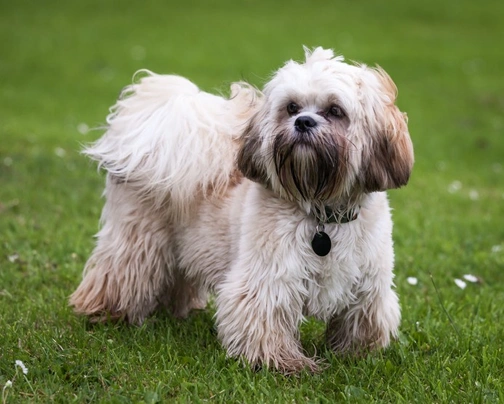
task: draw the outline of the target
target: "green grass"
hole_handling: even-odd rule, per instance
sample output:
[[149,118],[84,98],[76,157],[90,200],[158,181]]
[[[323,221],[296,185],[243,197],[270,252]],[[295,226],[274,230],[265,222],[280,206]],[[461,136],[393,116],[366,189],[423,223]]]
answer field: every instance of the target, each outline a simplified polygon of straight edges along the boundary
[[[504,401],[504,281],[504,79],[502,73],[504,57],[503,1],[349,1],[174,1],[148,0],[144,2],[0,0],[0,388],[11,379],[6,402],[199,402],[420,402],[492,403]],[[328,366],[321,374],[286,377],[265,369],[255,372],[227,357],[217,340],[211,310],[178,322],[163,314],[155,315],[139,328],[121,324],[91,325],[67,308],[67,297],[79,283],[83,266],[91,251],[101,209],[103,178],[79,152],[81,144],[96,139],[101,132],[78,133],[79,124],[95,127],[103,123],[109,107],[138,68],[185,75],[207,90],[220,91],[232,80],[244,79],[260,86],[287,58],[302,59],[301,45],[332,47],[350,59],[381,65],[392,75],[400,91],[399,106],[408,113],[417,162],[408,187],[390,193],[395,218],[396,282],[403,313],[400,338],[387,350],[362,358],[337,358],[327,351],[320,336],[323,326],[311,320],[302,327],[303,342],[308,352],[320,355]],[[469,273],[480,277],[481,282],[459,289],[453,280]],[[29,370],[26,376],[13,363],[21,359]],[[406,283],[410,275],[419,278],[416,287]]]

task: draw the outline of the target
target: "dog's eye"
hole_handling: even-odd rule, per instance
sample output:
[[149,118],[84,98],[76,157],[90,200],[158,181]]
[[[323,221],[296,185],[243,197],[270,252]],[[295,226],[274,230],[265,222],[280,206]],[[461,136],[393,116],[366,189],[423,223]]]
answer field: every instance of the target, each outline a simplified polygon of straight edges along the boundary
[[329,109],[329,113],[333,116],[337,118],[342,118],[346,115],[345,114],[342,108],[336,105],[334,105]]
[[291,115],[292,115],[296,114],[299,110],[300,109],[298,105],[296,103],[292,102],[290,102],[287,106],[287,112]]

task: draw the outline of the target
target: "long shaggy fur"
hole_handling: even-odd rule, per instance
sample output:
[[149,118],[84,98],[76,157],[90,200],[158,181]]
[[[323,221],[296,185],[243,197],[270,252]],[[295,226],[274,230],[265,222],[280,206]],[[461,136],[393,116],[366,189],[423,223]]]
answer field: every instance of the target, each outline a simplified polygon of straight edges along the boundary
[[[179,317],[186,317],[192,308],[205,308],[208,292],[216,292],[218,335],[230,355],[245,357],[250,363],[274,367],[286,373],[317,368],[316,360],[306,357],[299,341],[299,325],[308,314],[327,322],[327,342],[334,351],[360,350],[387,346],[397,333],[400,317],[398,299],[392,288],[393,268],[392,223],[385,190],[406,185],[413,165],[413,151],[405,116],[395,107],[396,87],[388,75],[380,68],[346,64],[330,50],[306,50],[306,63],[287,62],[266,85],[263,93],[244,83],[232,84],[230,98],[207,94],[182,77],[158,75],[145,71],[142,80],[126,88],[108,117],[108,129],[103,137],[84,151],[107,171],[104,207],[96,247],[86,265],[83,280],[69,300],[77,312],[97,320],[121,318],[138,325],[158,307],[166,308]],[[328,256],[319,257],[311,246],[311,239],[322,225],[333,246]],[[357,219],[345,224],[329,222],[327,211],[341,218],[347,212],[358,212]],[[300,125],[300,120],[311,122],[309,129]]]

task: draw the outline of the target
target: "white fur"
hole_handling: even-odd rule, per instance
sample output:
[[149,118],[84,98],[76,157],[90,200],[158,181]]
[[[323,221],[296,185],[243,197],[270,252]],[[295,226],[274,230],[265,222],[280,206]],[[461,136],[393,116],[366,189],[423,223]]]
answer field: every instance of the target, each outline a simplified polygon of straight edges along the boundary
[[200,91],[196,85],[184,78],[178,76],[158,75],[148,71],[141,71],[147,75],[138,83],[127,87],[107,118],[108,127],[107,134],[83,152],[95,160],[113,176],[137,186],[140,196],[153,196],[156,206],[164,202],[169,193],[173,214],[187,213],[187,204],[200,192],[219,192],[226,189],[234,167],[235,145],[232,141],[240,134],[244,121],[249,115],[258,92],[243,83],[235,83],[231,89],[231,102],[221,97]]
[[[317,366],[314,360],[303,355],[298,328],[306,315],[328,322],[327,340],[332,348],[339,351],[387,346],[397,332],[400,316],[397,296],[392,289],[393,270],[392,221],[385,193],[365,191],[365,165],[380,132],[394,130],[396,124],[386,116],[395,98],[382,82],[380,74],[364,66],[347,65],[330,51],[318,48],[311,52],[306,50],[306,64],[288,62],[265,87],[264,95],[243,83],[233,85],[230,99],[203,92],[183,77],[149,74],[138,83],[128,87],[109,115],[107,133],[85,152],[108,171],[105,205],[97,245],[85,268],[83,281],[70,300],[76,311],[98,319],[122,317],[138,325],[159,306],[169,307],[175,315],[186,316],[191,308],[204,308],[208,290],[216,292],[218,334],[230,355],[243,356],[251,363],[273,366],[285,372],[297,371],[306,366],[315,371]],[[272,155],[278,122],[290,129],[297,117],[277,117],[289,96],[303,101],[303,113],[313,117],[323,129],[314,142],[333,141],[331,131],[345,126],[330,126],[318,112],[328,97],[336,97],[346,110],[349,122],[345,135],[350,145],[334,164],[345,168],[338,184],[321,199],[299,195],[280,181]],[[323,205],[359,207],[358,220],[343,224],[324,224],[333,248],[325,258],[317,256],[310,245],[320,219],[312,209]],[[303,172],[317,176],[309,162],[311,149],[296,146],[293,158]],[[235,169],[237,157],[239,166],[259,168],[263,179],[245,178]],[[250,159],[244,152],[248,139],[254,142]],[[384,168],[383,176],[391,174]]]

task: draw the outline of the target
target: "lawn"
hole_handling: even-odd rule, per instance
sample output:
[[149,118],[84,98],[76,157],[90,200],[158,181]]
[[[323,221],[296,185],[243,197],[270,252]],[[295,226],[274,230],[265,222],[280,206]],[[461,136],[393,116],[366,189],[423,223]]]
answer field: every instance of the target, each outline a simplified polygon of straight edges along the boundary
[[[345,402],[494,403],[504,401],[504,107],[504,2],[495,0],[396,1],[277,1],[258,0],[114,2],[110,0],[56,1],[0,0],[0,384],[5,402],[280,402]],[[216,337],[212,308],[179,322],[160,312],[139,328],[120,324],[91,325],[67,307],[68,295],[78,286],[85,261],[92,250],[102,204],[103,175],[79,153],[82,144],[98,139],[108,108],[138,68],[187,76],[208,91],[224,92],[231,81],[243,79],[259,86],[287,59],[302,59],[302,45],[331,47],[351,60],[380,65],[389,72],[399,88],[399,106],[408,114],[416,155],[415,169],[407,188],[389,192],[395,220],[396,282],[403,313],[400,337],[387,350],[364,357],[336,357],[323,346],[322,325],[311,319],[301,328],[305,350],[322,358],[326,365],[322,373],[287,377],[266,369],[254,372],[239,361],[227,358]],[[27,368],[26,375],[14,361],[20,360]],[[463,278],[468,274],[477,278],[475,283]]]

